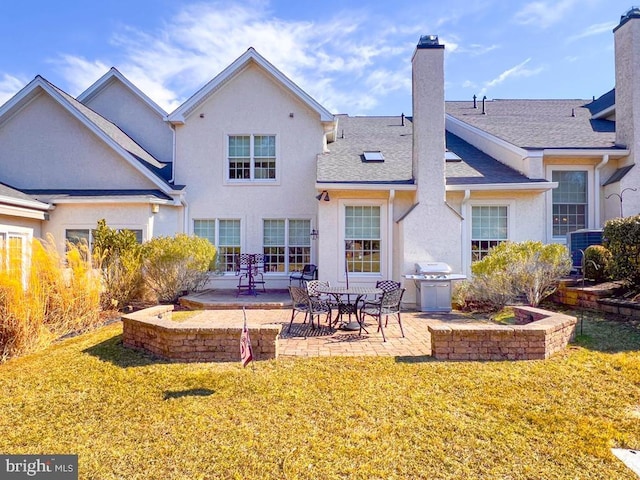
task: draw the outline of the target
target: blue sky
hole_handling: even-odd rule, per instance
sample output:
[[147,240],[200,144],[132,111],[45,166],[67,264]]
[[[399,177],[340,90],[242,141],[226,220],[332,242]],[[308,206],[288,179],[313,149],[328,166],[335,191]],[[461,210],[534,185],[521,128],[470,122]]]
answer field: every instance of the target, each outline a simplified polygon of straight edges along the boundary
[[56,2],[38,0],[27,2],[4,2],[0,8],[0,102],[4,102],[38,74],[76,97],[113,65],[169,113],[251,46],[332,112],[356,115],[397,115],[411,112],[411,81],[410,60],[420,34],[437,34],[445,45],[445,95],[448,100],[471,99],[473,94],[495,98],[590,98],[601,95],[614,86],[612,30],[632,4],[627,0],[558,0],[554,1],[470,0],[315,1],[299,0],[194,2],[169,0],[60,0]]

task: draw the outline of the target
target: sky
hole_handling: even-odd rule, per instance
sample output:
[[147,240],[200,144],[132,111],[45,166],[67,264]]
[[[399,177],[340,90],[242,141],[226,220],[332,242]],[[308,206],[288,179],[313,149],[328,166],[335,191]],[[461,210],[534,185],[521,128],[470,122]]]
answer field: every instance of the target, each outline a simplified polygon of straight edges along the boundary
[[613,29],[632,5],[629,0],[360,0],[274,0],[236,1],[114,0],[91,1],[81,0],[2,1],[0,7],[0,105],[10,98],[38,74],[75,97],[114,66],[167,112],[174,110],[251,46],[331,112],[355,115],[397,115],[411,113],[411,58],[420,35],[436,34],[445,46],[445,99],[450,100],[470,100],[474,94],[482,98],[596,98],[614,87]]

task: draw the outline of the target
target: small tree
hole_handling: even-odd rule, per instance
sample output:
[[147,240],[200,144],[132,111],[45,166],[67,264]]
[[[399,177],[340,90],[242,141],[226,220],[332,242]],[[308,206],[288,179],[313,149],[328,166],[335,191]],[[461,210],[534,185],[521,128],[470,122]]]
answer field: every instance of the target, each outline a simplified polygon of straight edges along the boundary
[[586,248],[584,252],[583,265],[584,278],[599,282],[610,280],[610,271],[612,259],[612,254],[607,248],[601,245],[591,245]]
[[473,291],[478,295],[498,308],[516,300],[520,296],[525,296],[530,306],[536,306],[557,288],[559,278],[568,274],[571,268],[571,262],[568,251],[562,244],[551,244],[545,245],[540,242],[532,241],[523,242],[504,242],[493,248],[486,257],[472,265],[473,281]]
[[121,308],[140,295],[142,280],[141,266],[142,266],[141,246],[137,241],[135,233],[129,230],[116,230],[106,226],[106,222],[103,218],[98,224],[93,236],[93,257],[95,266],[101,270],[104,288],[101,297],[101,304],[103,309],[114,308]]
[[160,301],[174,302],[183,291],[191,291],[196,290],[206,283],[208,268],[215,256],[216,249],[207,239],[183,234],[179,234],[174,237],[156,237],[143,245],[143,276],[146,284],[157,296]]

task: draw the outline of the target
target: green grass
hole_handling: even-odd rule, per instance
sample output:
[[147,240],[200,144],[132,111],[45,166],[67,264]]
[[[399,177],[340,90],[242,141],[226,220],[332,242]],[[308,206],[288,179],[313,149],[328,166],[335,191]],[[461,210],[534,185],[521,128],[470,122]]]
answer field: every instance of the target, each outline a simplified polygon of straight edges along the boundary
[[615,479],[632,479],[636,476],[609,452],[612,447],[640,449],[640,334],[633,325],[600,321],[587,316],[578,344],[546,361],[508,362],[439,362],[424,358],[304,358],[257,362],[244,369],[238,364],[170,364],[121,347],[121,325],[113,324],[94,332],[60,342],[47,350],[0,365],[0,452],[16,454],[77,453],[81,479]]

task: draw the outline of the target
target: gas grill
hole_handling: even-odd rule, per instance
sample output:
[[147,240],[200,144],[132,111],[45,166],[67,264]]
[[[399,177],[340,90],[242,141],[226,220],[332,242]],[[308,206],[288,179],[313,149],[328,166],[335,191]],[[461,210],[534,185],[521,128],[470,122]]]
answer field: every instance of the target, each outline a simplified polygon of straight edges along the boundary
[[452,309],[451,302],[452,286],[451,281],[466,279],[465,275],[451,273],[452,269],[449,265],[443,262],[423,262],[415,264],[415,274],[404,275],[405,278],[414,280],[417,290],[417,305],[421,312],[450,312]]

